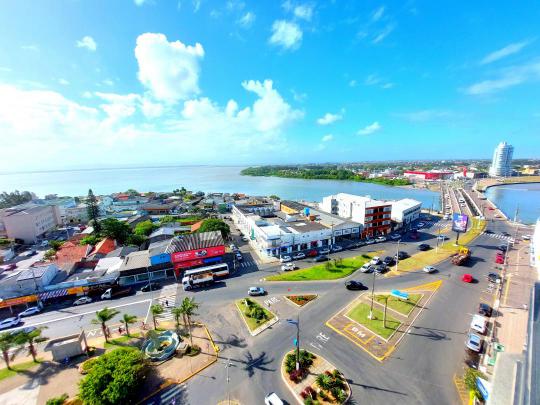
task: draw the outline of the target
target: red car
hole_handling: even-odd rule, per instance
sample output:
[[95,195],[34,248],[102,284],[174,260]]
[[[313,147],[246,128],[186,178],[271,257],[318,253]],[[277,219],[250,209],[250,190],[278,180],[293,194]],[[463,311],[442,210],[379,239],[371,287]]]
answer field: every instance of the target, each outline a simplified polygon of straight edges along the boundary
[[489,207],[487,208],[491,211],[492,211],[496,210],[492,207]]
[[307,256],[309,257],[313,257],[318,256],[318,254],[317,250],[311,250],[307,252]]
[[462,281],[467,283],[471,283],[473,282],[473,278],[471,274],[463,274],[462,279]]
[[497,255],[495,262],[497,264],[504,264],[504,257],[498,256]]

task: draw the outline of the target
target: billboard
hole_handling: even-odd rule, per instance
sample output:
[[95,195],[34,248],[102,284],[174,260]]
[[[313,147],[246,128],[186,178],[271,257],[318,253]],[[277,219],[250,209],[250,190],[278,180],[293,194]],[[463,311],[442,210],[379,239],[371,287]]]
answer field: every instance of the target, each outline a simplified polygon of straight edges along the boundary
[[452,230],[456,232],[460,232],[462,233],[466,232],[468,223],[468,216],[464,214],[453,213],[452,226]]
[[224,245],[220,245],[222,246],[217,246],[200,249],[177,252],[171,254],[171,258],[173,263],[196,260],[201,260],[208,257],[220,256],[225,254],[225,249]]

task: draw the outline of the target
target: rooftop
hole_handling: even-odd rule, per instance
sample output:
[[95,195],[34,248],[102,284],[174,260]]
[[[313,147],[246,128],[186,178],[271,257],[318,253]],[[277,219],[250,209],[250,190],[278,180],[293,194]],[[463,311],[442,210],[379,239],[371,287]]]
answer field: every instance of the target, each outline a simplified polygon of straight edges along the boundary
[[107,258],[114,257],[120,257],[122,258],[126,256],[131,253],[138,251],[138,248],[137,248],[133,246],[121,246],[107,254],[106,256]]
[[142,268],[150,266],[149,253],[146,249],[143,251],[139,251],[128,254],[124,259],[123,263],[120,266],[119,271],[122,271]]
[[113,239],[109,238],[105,238],[97,244],[96,244],[94,248],[91,252],[92,255],[99,254],[105,255],[115,250],[116,246],[116,241]]
[[34,266],[27,269],[21,271],[17,277],[17,281],[21,281],[31,279],[38,279],[42,277],[52,265],[50,264],[45,264],[47,265]]
[[168,253],[180,252],[184,251],[201,249],[215,246],[224,245],[225,243],[220,232],[218,231],[197,233],[175,237],[169,241],[169,244],[165,252]]

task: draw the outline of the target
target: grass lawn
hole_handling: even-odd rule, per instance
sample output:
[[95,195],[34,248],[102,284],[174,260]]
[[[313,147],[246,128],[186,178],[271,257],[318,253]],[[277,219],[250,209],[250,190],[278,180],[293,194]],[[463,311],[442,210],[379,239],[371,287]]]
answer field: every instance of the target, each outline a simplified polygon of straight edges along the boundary
[[374,319],[367,319],[370,311],[370,305],[363,303],[358,303],[352,310],[347,313],[347,316],[385,339],[387,339],[398,329],[401,324],[399,321],[387,313],[386,318],[386,329],[383,325],[383,312],[375,308],[373,310]]
[[273,319],[275,315],[262,306],[257,303],[253,300],[250,301],[254,302],[258,306],[263,309],[267,317],[266,320],[258,322],[257,320],[251,317],[249,317],[244,313],[247,311],[247,307],[244,302],[244,298],[235,302],[238,309],[241,315],[246,322],[251,332],[252,331],[263,325],[267,322]]
[[281,274],[272,276],[265,278],[269,281],[295,281],[318,280],[330,280],[342,278],[348,276],[361,267],[365,263],[371,260],[371,255],[363,254],[365,255],[342,259],[341,264],[336,267],[334,260],[332,260],[304,269],[289,272],[285,272]]
[[18,372],[22,372],[31,369],[40,365],[40,362],[38,358],[38,362],[35,362],[31,361],[17,364],[12,366],[12,370],[10,370],[6,368],[0,369],[0,381],[1,381],[7,378],[17,375]]
[[[459,246],[454,246],[455,241],[455,237],[451,237],[448,241],[439,246],[438,253],[435,248],[425,251],[417,253],[406,259],[400,261],[398,265],[398,271],[411,271],[420,269],[428,265],[432,265],[449,257],[458,251]],[[466,245],[469,243],[483,232],[485,228],[485,221],[473,218],[470,226],[470,230],[467,233],[460,235],[459,242],[462,246]]]
[[125,347],[127,346],[129,341],[133,339],[137,339],[141,337],[141,333],[131,333],[131,336],[129,337],[125,335],[114,339],[112,339],[107,343],[105,343],[104,348],[108,350],[117,349],[115,348],[121,347]]
[[[409,298],[407,301],[401,300],[393,296],[389,295],[387,307],[392,309],[402,314],[407,316],[413,310],[423,294],[416,293],[418,294],[409,294]],[[384,306],[385,300],[387,295],[375,295],[375,300]]]

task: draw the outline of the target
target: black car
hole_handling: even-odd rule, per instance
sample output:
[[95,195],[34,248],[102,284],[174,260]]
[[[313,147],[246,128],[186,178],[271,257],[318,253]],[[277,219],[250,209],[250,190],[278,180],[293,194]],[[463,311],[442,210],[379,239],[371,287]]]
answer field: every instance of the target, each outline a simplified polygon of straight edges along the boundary
[[506,237],[511,236],[508,232],[502,232],[503,237],[504,236],[508,236]]
[[237,260],[239,261],[243,261],[243,257],[241,253],[240,252],[236,252],[236,256],[235,254]]
[[395,261],[393,257],[389,256],[388,256],[383,259],[383,263],[387,265],[388,266],[393,265]]
[[492,313],[492,309],[489,305],[484,303],[480,303],[478,308],[478,312],[479,314],[487,317],[491,317]]
[[399,251],[394,257],[394,259],[402,260],[407,258],[409,257],[408,253],[403,251]]
[[499,245],[497,249],[502,251],[505,252],[507,251],[507,245]]
[[500,282],[501,278],[500,275],[499,275],[495,273],[489,273],[487,276],[488,281],[491,282],[496,283]]
[[483,232],[486,234],[493,234],[494,232],[488,229]]
[[161,289],[162,287],[160,284],[156,283],[150,283],[148,284],[141,288],[142,293],[143,292],[155,291]]
[[318,256],[316,256],[313,260],[313,262],[323,262],[329,260],[328,256],[322,255]]
[[345,285],[348,290],[362,290],[365,288],[363,284],[361,282],[353,280],[352,280],[345,282]]
[[381,274],[386,272],[387,270],[387,266],[384,264],[378,264],[380,265],[376,265],[374,268],[375,273],[377,273]]
[[418,250],[425,251],[429,250],[431,248],[429,244],[428,244],[423,243],[418,245]]

